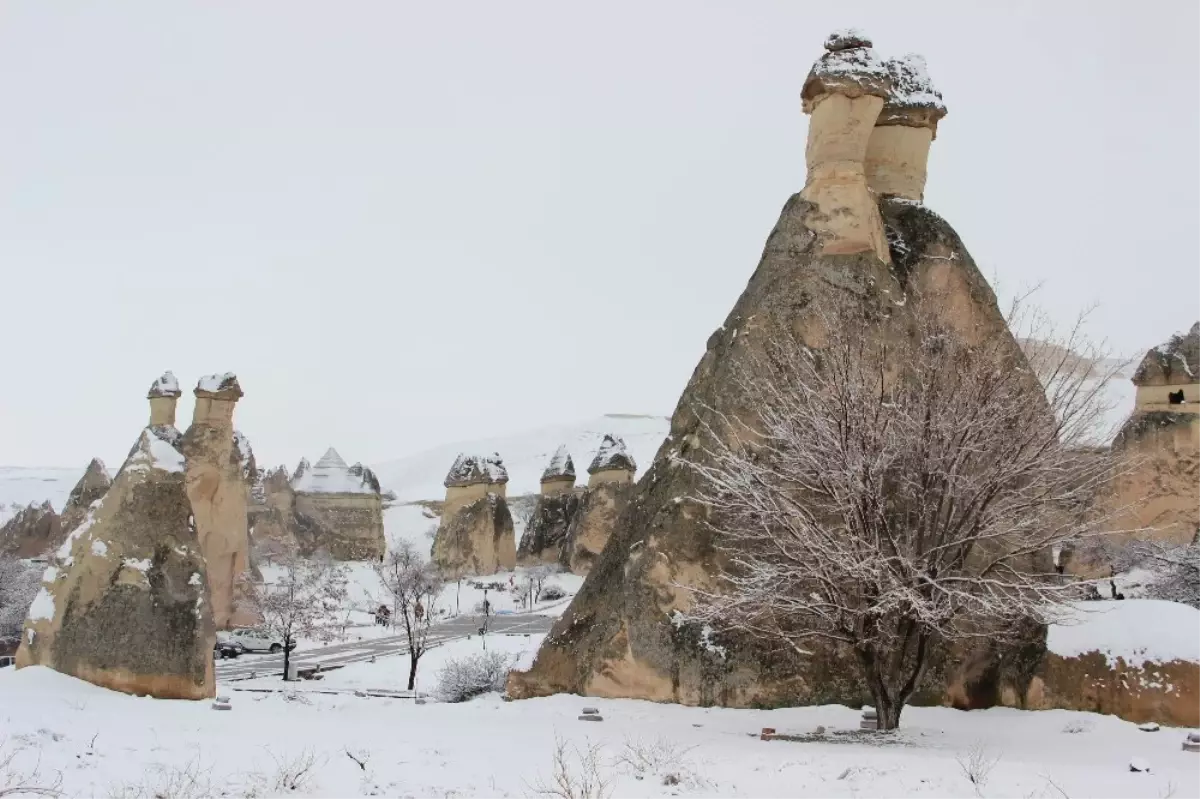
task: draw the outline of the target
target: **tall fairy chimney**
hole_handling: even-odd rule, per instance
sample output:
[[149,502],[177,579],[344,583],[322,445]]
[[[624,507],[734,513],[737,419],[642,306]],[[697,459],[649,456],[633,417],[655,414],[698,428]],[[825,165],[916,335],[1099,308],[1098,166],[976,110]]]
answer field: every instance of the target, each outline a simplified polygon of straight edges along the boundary
[[228,426],[232,435],[232,421],[235,405],[243,395],[235,373],[225,373],[218,375],[209,375],[200,379],[194,391],[195,402],[192,425],[205,424],[220,427]]
[[637,467],[635,460],[627,451],[625,444],[621,438],[606,433],[594,458],[588,468],[590,488],[607,483],[632,483]]
[[807,179],[800,196],[817,206],[806,218],[806,224],[820,235],[822,252],[826,254],[845,254],[872,252],[882,261],[889,262],[890,258],[881,216],[867,184],[864,164],[869,140],[879,114],[889,96],[891,81],[887,68],[875,54],[870,40],[858,30],[844,30],[831,33],[824,45],[827,52],[813,65],[802,90],[803,110],[811,115],[806,149]]
[[948,113],[941,96],[928,76],[924,58],[919,55],[911,54],[900,58],[889,59],[885,64],[892,81],[891,93],[876,121],[868,143],[865,164],[868,186],[878,195],[891,195],[919,202],[923,199],[929,153],[932,141],[936,138],[937,124]]
[[576,477],[575,467],[572,459],[564,444],[558,448],[541,476],[540,483],[540,491],[543,496],[552,496],[569,492],[573,490]]
[[149,426],[174,426],[176,415],[176,405],[181,393],[177,379],[171,371],[165,371],[151,386],[147,395],[150,405],[150,415]]

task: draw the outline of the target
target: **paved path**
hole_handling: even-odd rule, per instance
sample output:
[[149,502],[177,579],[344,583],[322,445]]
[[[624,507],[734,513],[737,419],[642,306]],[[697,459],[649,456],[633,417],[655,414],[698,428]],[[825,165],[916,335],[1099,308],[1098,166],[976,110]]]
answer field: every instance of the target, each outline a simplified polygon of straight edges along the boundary
[[[303,664],[319,663],[323,667],[337,666],[366,661],[372,658],[407,653],[407,637],[400,635],[338,644],[319,648],[294,650],[291,655],[292,662]],[[248,679],[255,676],[267,676],[281,674],[283,669],[283,655],[255,654],[247,653],[236,659],[216,661],[216,678],[220,683]],[[488,622],[488,634],[537,634],[549,632],[555,618],[548,616],[532,614],[492,615]],[[482,623],[481,616],[462,616],[435,625],[431,628],[428,641],[430,646],[476,634]]]

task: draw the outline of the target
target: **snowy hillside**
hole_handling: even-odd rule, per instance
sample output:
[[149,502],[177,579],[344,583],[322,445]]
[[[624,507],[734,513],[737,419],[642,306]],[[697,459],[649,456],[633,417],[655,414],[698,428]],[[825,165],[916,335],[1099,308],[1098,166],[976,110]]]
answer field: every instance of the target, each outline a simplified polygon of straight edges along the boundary
[[49,500],[56,511],[61,512],[71,490],[86,471],[86,463],[77,468],[0,466],[0,524],[4,523],[20,509],[34,502],[40,503]]
[[510,477],[507,490],[509,496],[538,492],[541,474],[559,446],[565,444],[580,474],[579,482],[586,482],[585,470],[597,451],[604,435],[610,433],[623,439],[638,465],[638,477],[648,468],[669,429],[669,418],[660,416],[622,415],[613,414],[598,417],[571,424],[549,426],[514,435],[449,444],[407,457],[376,464],[373,468],[383,487],[395,492],[399,502],[419,500],[440,500],[446,492],[442,482],[459,452],[488,454],[498,451]]

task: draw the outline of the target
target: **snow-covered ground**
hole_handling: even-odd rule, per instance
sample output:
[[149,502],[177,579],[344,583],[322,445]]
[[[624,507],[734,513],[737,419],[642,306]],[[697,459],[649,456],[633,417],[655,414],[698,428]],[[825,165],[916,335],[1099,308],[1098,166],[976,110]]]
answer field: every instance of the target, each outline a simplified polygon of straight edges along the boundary
[[1078,602],[1075,623],[1050,625],[1046,646],[1050,651],[1065,657],[1075,657],[1091,651],[1098,651],[1106,655],[1110,665],[1115,665],[1117,657],[1123,659],[1127,666],[1139,667],[1147,660],[1163,663],[1175,660],[1200,663],[1200,610],[1175,602],[1146,599],[1128,599],[1121,601]]
[[[1066,711],[907,709],[898,735],[855,735],[859,712],[839,705],[766,711],[684,707],[629,700],[587,699],[565,695],[509,703],[492,694],[461,704],[308,693],[250,693],[218,688],[232,698],[232,711],[213,711],[208,703],[137,698],[101,689],[40,667],[0,671],[0,725],[5,753],[16,753],[10,772],[40,770],[40,782],[55,783],[69,796],[360,796],[529,796],[554,779],[555,739],[565,742],[568,771],[579,777],[592,771],[585,754],[594,747],[594,772],[615,796],[972,796],[974,789],[966,774],[973,755],[984,763],[995,761],[978,791],[987,797],[1190,797],[1200,795],[1200,759],[1181,750],[1182,730],[1143,731],[1114,717]],[[326,677],[356,687],[385,681],[406,668],[407,658],[401,656],[345,668]],[[447,658],[480,649],[478,638],[431,650],[419,673],[427,685]],[[489,636],[488,642],[527,663],[539,638]],[[785,733],[825,733],[818,739],[800,742],[758,740],[763,726]],[[603,722],[579,721],[584,706],[600,709]],[[1129,771],[1133,757],[1149,762],[1149,774]]]

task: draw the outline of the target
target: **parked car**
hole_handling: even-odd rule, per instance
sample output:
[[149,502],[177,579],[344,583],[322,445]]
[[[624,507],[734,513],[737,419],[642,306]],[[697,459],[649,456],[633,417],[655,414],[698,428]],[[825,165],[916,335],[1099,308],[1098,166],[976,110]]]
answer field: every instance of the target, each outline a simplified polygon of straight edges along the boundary
[[224,659],[237,658],[246,651],[245,647],[241,644],[230,640],[224,641],[218,640],[214,646],[214,659]]
[[[222,631],[218,633],[218,640],[240,644],[248,652],[269,652],[273,654],[282,652],[284,648],[282,638],[273,635],[267,631],[256,628],[237,628],[230,631]],[[294,649],[296,645],[293,641],[289,649]]]

